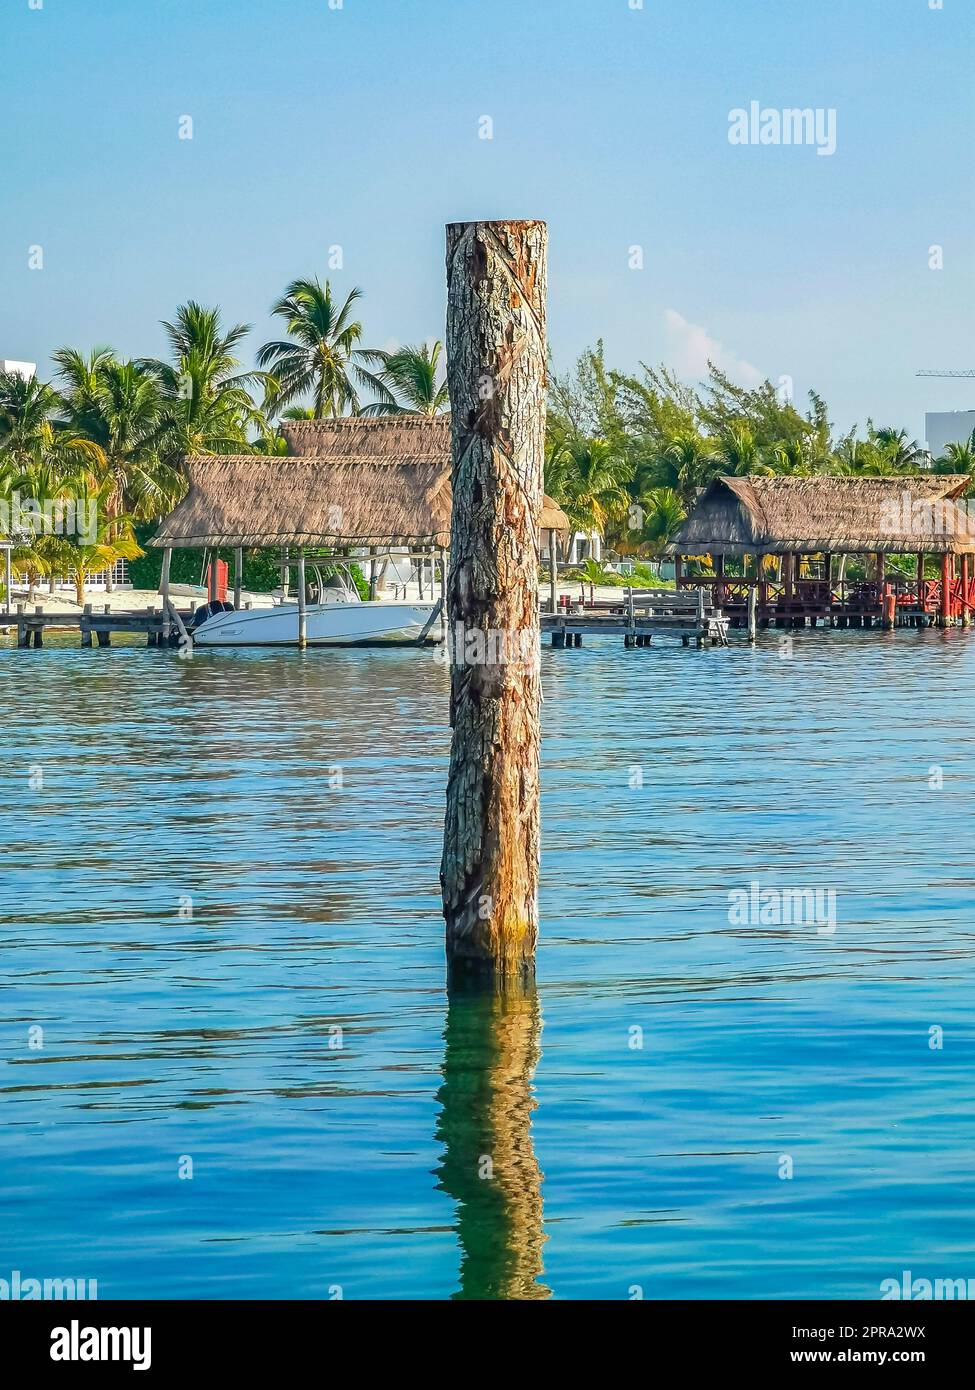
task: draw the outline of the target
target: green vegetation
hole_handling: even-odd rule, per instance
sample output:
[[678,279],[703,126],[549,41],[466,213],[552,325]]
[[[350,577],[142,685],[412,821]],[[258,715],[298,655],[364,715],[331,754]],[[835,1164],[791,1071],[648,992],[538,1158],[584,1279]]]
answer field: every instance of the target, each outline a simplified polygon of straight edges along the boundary
[[[282,455],[287,452],[279,421],[347,415],[439,414],[449,407],[440,342],[388,351],[363,346],[363,326],[352,314],[362,291],[354,288],[340,303],[328,281],[295,279],[271,311],[284,321],[286,337],[262,345],[252,370],[239,357],[248,324],[223,325],[219,310],[189,301],[165,325],[168,359],[119,359],[109,347],[57,349],[49,383],[0,373],[0,533],[19,536],[12,563],[33,591],[46,577],[72,576],[80,602],[89,576],[125,557],[138,587],[156,587],[161,560],[142,545],[185,492],[185,460],[195,453]],[[767,382],[757,388],[739,387],[713,365],[707,382],[697,389],[681,382],[667,368],[642,366],[638,376],[609,369],[600,342],[568,374],[552,376],[544,485],[578,530],[602,533],[609,551],[634,558],[658,556],[683,519],[698,490],[719,474],[910,473],[925,463],[923,453],[902,429],[868,427],[836,436],[822,399],[812,391],[805,414]],[[276,554],[252,551],[245,558],[244,587],[261,592],[279,583]],[[949,446],[935,470],[975,476],[975,437]],[[203,564],[200,552],[175,553],[173,582],[199,583]],[[24,498],[47,520],[24,525]],[[660,583],[650,568],[635,574],[637,584]],[[614,583],[612,575],[592,580],[584,566],[577,575],[588,582]]]
[[[804,414],[767,381],[755,389],[738,386],[712,364],[707,381],[699,389],[686,385],[665,367],[642,366],[638,377],[607,368],[601,342],[580,356],[574,371],[552,379],[545,470],[545,491],[560,503],[577,530],[602,532],[608,547],[620,555],[657,555],[679,528],[698,490],[720,474],[811,475],[818,473],[884,475],[917,473],[926,461],[924,451],[901,430],[878,428],[869,420],[862,438],[855,429],[838,436],[829,421],[826,405],[814,391]],[[948,446],[945,457],[933,462],[934,471],[975,475],[975,436],[966,443]]]

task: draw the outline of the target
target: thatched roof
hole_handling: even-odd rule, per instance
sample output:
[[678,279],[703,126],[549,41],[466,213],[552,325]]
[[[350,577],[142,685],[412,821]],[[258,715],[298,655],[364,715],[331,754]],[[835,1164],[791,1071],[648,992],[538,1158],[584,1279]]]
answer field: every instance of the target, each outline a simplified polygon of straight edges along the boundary
[[797,477],[719,477],[704,490],[691,513],[667,549],[670,554],[830,553],[888,552],[975,553],[975,522],[955,500],[971,481],[966,475],[930,475],[925,476],[865,477],[835,476]]
[[450,524],[449,476],[438,463],[379,464],[362,462],[326,463],[320,458],[273,458],[253,456],[197,456],[188,462],[189,491],[161,526],[149,545],[174,548],[222,546],[448,544]]
[[334,461],[353,458],[388,463],[437,462],[449,468],[451,456],[451,436],[450,415],[428,417],[403,414],[377,417],[352,417],[323,420],[281,421],[281,430],[291,455],[303,457],[319,457]]
[[[199,455],[188,461],[189,491],[148,544],[157,547],[192,548],[216,546],[449,544],[451,506],[449,417],[389,417],[289,422],[281,426],[291,449],[301,451],[297,457]],[[570,522],[556,503],[544,497],[540,519],[541,529],[570,530]]]

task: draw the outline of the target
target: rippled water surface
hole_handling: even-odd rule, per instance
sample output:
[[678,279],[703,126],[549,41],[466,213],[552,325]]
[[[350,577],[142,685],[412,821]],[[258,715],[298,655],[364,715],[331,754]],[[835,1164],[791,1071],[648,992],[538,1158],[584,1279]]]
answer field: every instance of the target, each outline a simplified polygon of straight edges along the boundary
[[[544,652],[542,935],[537,997],[445,998],[438,872],[447,740],[445,671],[416,650],[199,652],[191,662],[145,648],[0,650],[4,745],[0,887],[0,1274],[97,1278],[100,1297],[567,1297],[799,1297],[875,1297],[888,1276],[974,1277],[975,1125],[973,830],[975,638],[965,633],[797,633],[791,661],[769,633],[754,651],[641,650],[594,642],[578,651]],[[836,928],[730,923],[728,891],[751,883],[836,890]]]

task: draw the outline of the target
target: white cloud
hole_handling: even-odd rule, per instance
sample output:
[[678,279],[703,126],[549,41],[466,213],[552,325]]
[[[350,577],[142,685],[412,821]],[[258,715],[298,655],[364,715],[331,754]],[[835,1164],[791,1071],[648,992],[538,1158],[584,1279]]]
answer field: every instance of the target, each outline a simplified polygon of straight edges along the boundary
[[675,310],[667,309],[664,316],[669,347],[669,356],[678,375],[696,380],[706,377],[709,359],[730,377],[743,385],[751,387],[760,385],[766,376],[751,364],[727,350],[702,327],[689,322]]

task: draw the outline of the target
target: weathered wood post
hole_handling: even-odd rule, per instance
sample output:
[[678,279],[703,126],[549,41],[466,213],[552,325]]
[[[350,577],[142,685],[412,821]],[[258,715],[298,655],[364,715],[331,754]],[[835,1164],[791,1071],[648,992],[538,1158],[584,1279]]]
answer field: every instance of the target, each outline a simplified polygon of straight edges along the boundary
[[448,963],[452,970],[508,976],[532,972],[538,930],[537,893],[539,854],[539,542],[545,433],[547,232],[544,222],[464,222],[447,226],[447,373],[452,415],[452,522],[447,601],[450,648],[452,736],[441,874]]
[[945,628],[950,625],[952,610],[951,589],[954,565],[953,556],[948,552],[943,552],[941,559],[941,595],[938,625]]
[[307,645],[307,600],[306,577],[305,552],[301,547],[298,551],[297,564],[297,573],[298,643],[299,648],[304,649]]
[[556,539],[557,533],[554,527],[548,530],[549,558],[550,602],[549,607],[550,613],[554,615],[557,610],[557,583],[558,565],[556,547]]
[[969,556],[966,552],[961,558],[961,589],[962,595],[961,618],[961,624],[963,628],[968,628],[971,624],[971,611],[969,607],[970,599],[970,563]]
[[439,598],[440,607],[439,622],[439,640],[442,645],[447,641],[447,604],[446,595],[447,573],[447,550],[441,545],[438,550],[440,571]]
[[[160,592],[162,600],[163,617],[162,634],[162,641],[164,646],[168,646],[171,632],[170,611],[170,579],[172,555],[172,548],[168,547],[163,550],[160,583]],[[101,645],[101,636],[99,632],[99,645]]]
[[757,600],[759,580],[757,576],[749,585],[747,601],[747,641],[752,642],[757,641]]
[[243,548],[239,546],[234,548],[234,607],[239,610],[241,606],[243,571]]

